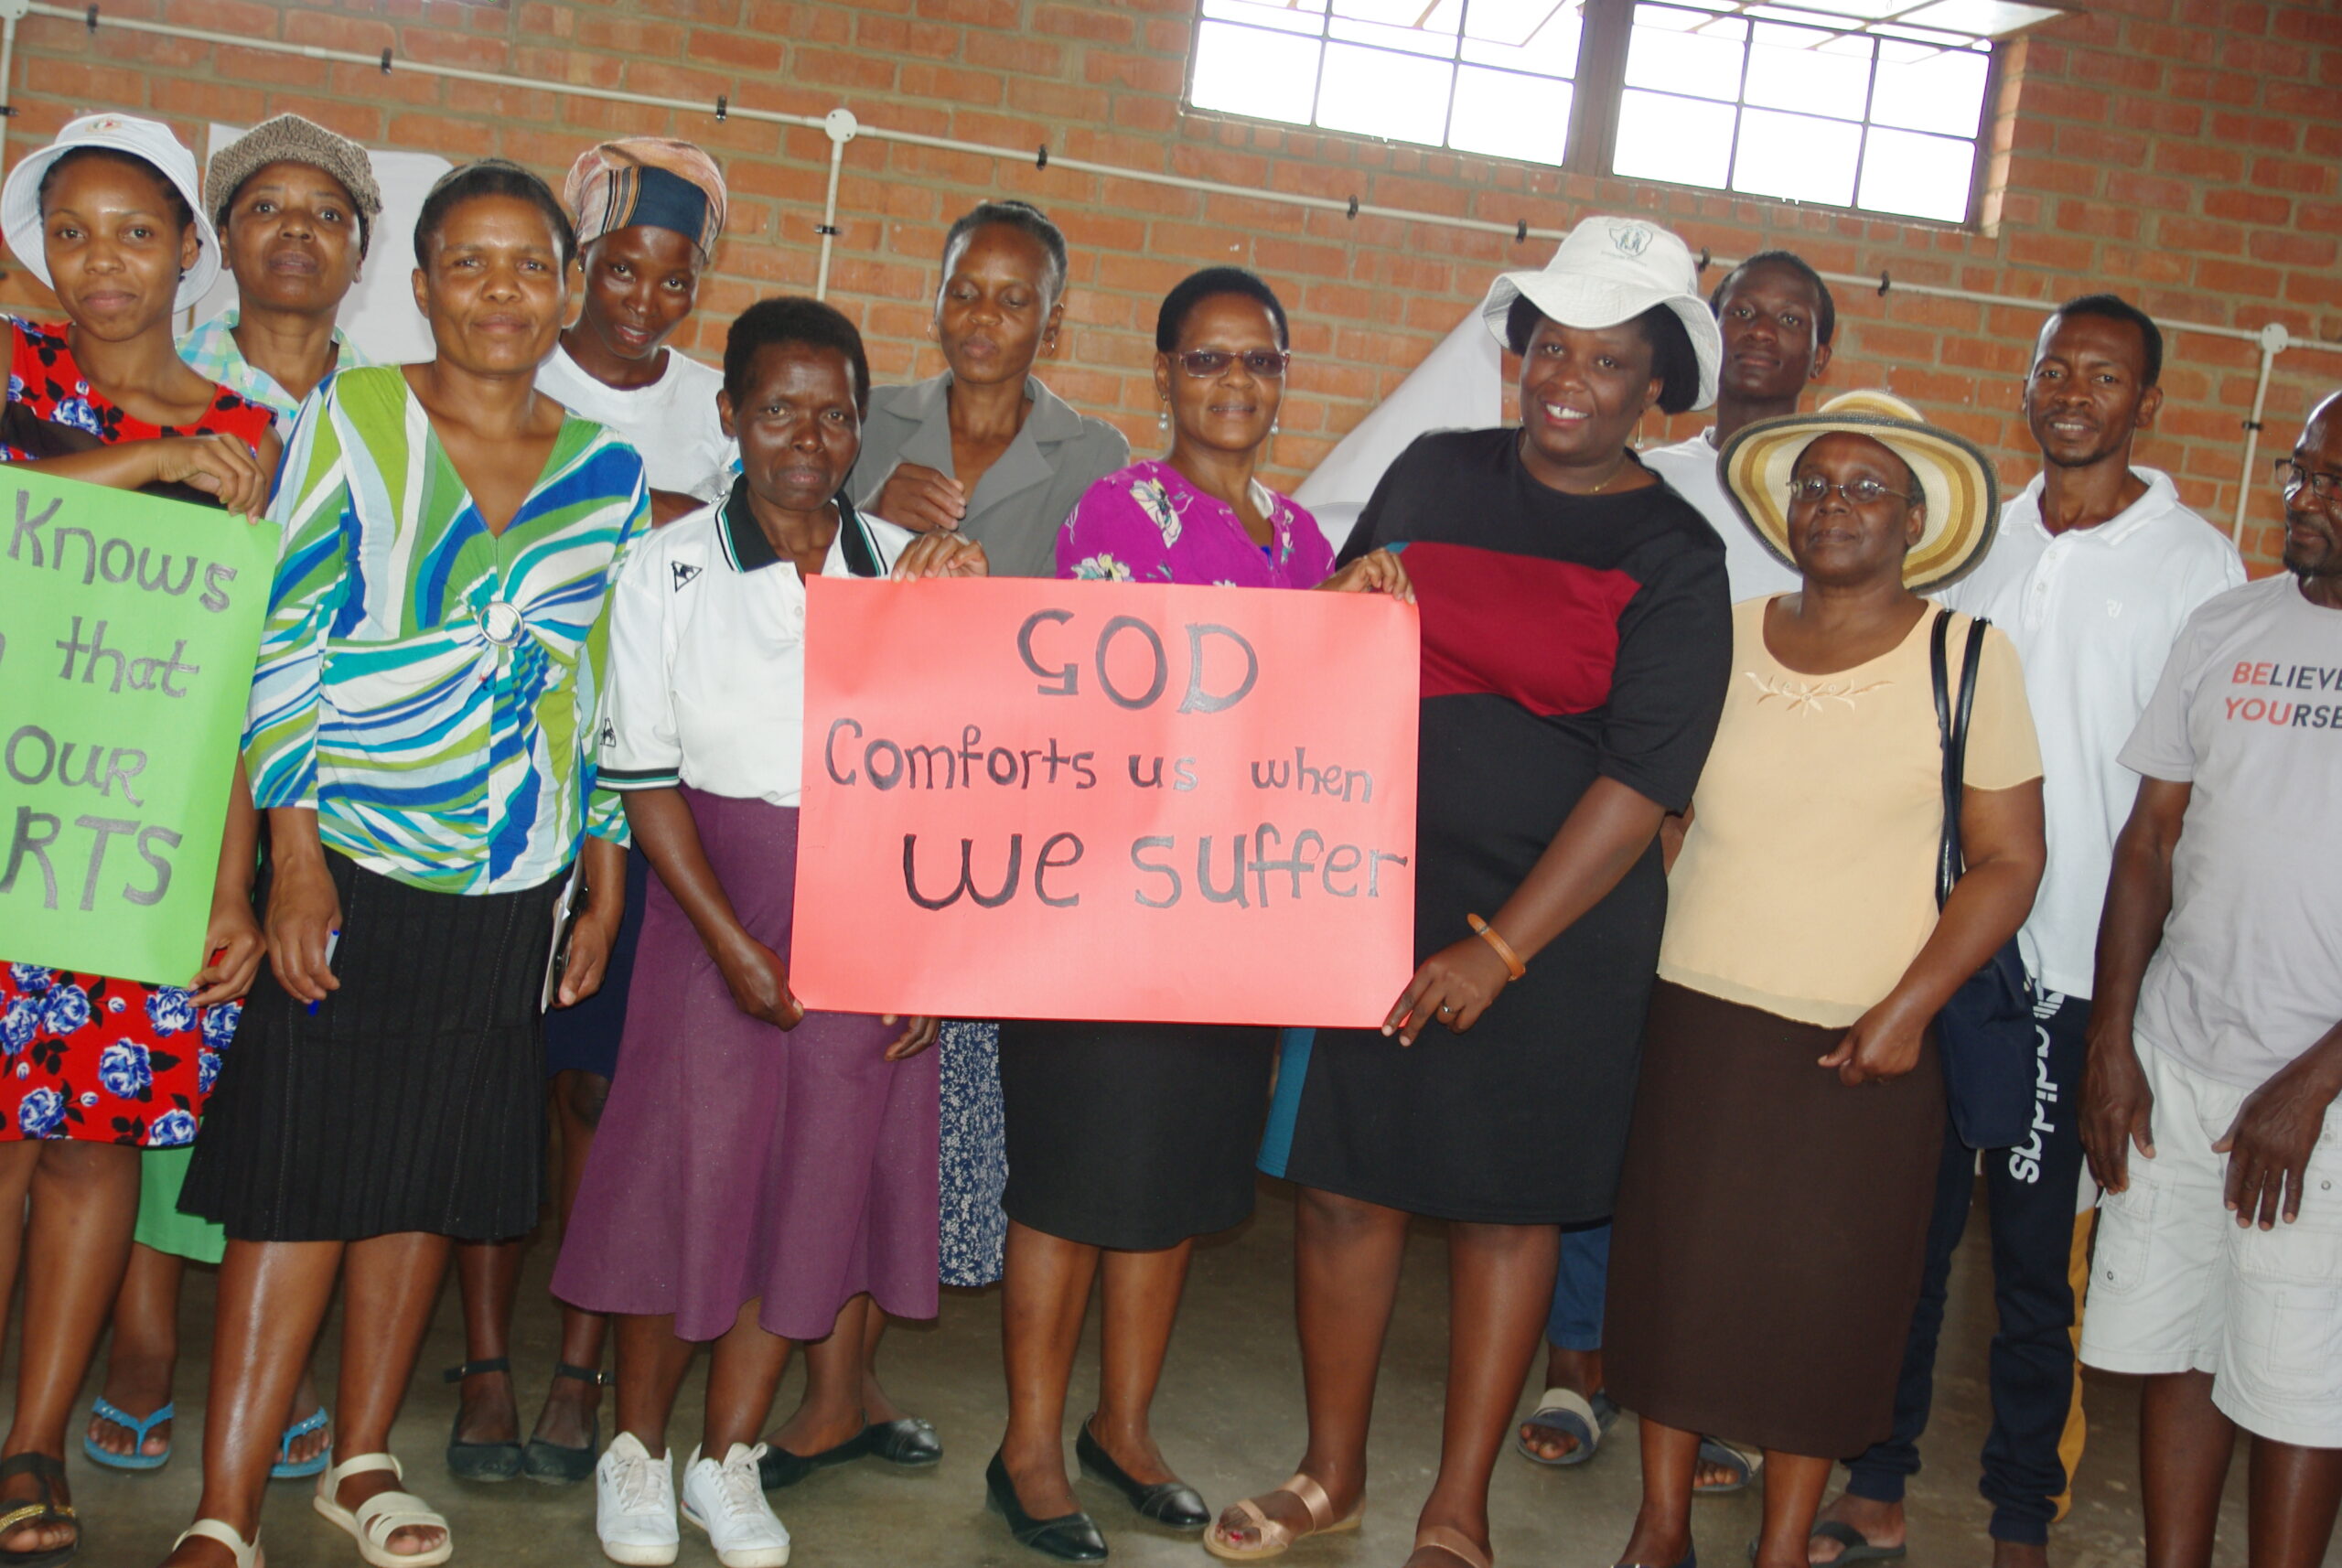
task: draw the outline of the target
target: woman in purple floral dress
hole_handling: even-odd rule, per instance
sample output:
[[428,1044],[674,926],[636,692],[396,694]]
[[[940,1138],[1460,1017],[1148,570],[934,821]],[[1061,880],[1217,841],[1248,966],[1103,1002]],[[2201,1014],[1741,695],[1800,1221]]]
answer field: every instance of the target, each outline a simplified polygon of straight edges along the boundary
[[[1253,1207],[1253,1161],[1263,1121],[1277,1030],[1263,1026],[1004,1020],[999,1030],[1008,1157],[1004,1347],[1011,1407],[1007,1433],[986,1477],[992,1500],[1022,1542],[1063,1562],[1103,1558],[1104,1540],[1075,1502],[1062,1462],[1062,1415],[1092,1280],[1103,1275],[1104,1321],[1100,1402],[1076,1443],[1083,1470],[1117,1487],[1139,1514],[1170,1528],[1200,1532],[1213,1516],[1164,1460],[1149,1431],[1149,1409],[1172,1329],[1194,1239],[1243,1222]],[[1172,448],[1163,460],[1138,462],[1095,481],[1058,535],[1059,577],[1262,588],[1406,591],[1395,557],[1380,552],[1335,575],[1333,549],[1312,516],[1254,477],[1274,428],[1290,357],[1285,313],[1265,283],[1236,268],[1213,268],[1187,278],[1166,298],[1157,321],[1155,381]]]

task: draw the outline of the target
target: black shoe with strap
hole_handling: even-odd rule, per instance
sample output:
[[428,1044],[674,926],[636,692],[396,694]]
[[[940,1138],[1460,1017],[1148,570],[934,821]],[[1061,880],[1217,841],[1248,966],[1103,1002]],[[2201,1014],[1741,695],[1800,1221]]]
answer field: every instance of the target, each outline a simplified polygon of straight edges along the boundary
[[1103,1561],[1109,1554],[1105,1540],[1090,1516],[1081,1511],[1048,1519],[1035,1519],[1026,1512],[1018,1498],[1001,1454],[996,1451],[986,1470],[987,1506],[1003,1516],[1018,1542],[1057,1561],[1082,1563]]
[[1076,1446],[1077,1460],[1083,1474],[1114,1487],[1140,1515],[1176,1530],[1195,1532],[1207,1529],[1213,1517],[1195,1489],[1179,1479],[1153,1484],[1142,1483],[1130,1477],[1094,1437],[1086,1421],[1079,1431]]
[[[485,1482],[505,1482],[521,1476],[525,1456],[521,1443],[515,1441],[478,1443],[463,1441],[456,1434],[461,1432],[462,1414],[460,1405],[446,1452],[446,1467],[459,1479]],[[465,1363],[444,1371],[443,1381],[453,1385],[469,1378],[498,1373],[511,1374],[511,1365],[508,1356]]]
[[70,1504],[57,1502],[57,1486],[66,1478],[61,1460],[35,1451],[0,1461],[0,1484],[19,1475],[30,1475],[38,1482],[39,1499],[11,1505],[0,1502],[0,1540],[29,1527],[61,1523],[73,1525],[76,1538],[61,1546],[18,1550],[0,1550],[0,1564],[7,1568],[57,1568],[73,1559],[80,1547],[80,1529],[76,1511]]
[[[521,1471],[528,1478],[551,1486],[568,1486],[583,1481],[593,1474],[599,1453],[598,1408],[593,1416],[587,1443],[582,1449],[558,1444],[532,1435],[523,1449]],[[596,1388],[606,1386],[609,1379],[605,1371],[557,1361],[553,1375],[556,1380],[568,1379]]]

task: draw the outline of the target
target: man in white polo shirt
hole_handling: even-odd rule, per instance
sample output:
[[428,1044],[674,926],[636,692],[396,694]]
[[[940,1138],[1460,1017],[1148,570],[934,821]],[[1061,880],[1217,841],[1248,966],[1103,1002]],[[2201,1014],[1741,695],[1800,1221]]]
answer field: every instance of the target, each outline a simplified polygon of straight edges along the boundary
[[2208,1566],[2237,1428],[2253,1434],[2248,1558],[2258,1568],[2324,1562],[2342,1493],[2342,1117],[2331,1109],[2342,1086],[2342,880],[2333,868],[2334,823],[2342,811],[2342,393],[2315,410],[2281,472],[2286,514],[2285,574],[2219,596],[2191,617],[2121,761],[2141,777],[2116,852],[2099,944],[2082,1134],[2104,1197],[2080,1356],[2092,1368],[2143,1375],[2139,1440],[2149,1568]]
[[[2043,1568],[2049,1527],[2062,1512],[2083,1434],[2072,1336],[2077,1306],[2073,1273],[2088,1232],[2079,1108],[2097,929],[2116,836],[2130,808],[2135,780],[2117,759],[2182,628],[2197,605],[2244,580],[2240,559],[2225,536],[2182,504],[2167,475],[2132,464],[2133,442],[2160,407],[2161,333],[2144,312],[2111,295],[2091,295],[2063,305],[2041,328],[2023,396],[2023,413],[2044,460],[2041,474],[2004,507],[1997,536],[1982,565],[1942,596],[1954,608],[1992,620],[2015,643],[2041,740],[2048,865],[2020,940],[2036,1016],[2036,1117],[2025,1144],[1983,1153],[1998,1324],[1989,1359],[1993,1424],[1982,1452],[1982,1492],[1991,1505],[1995,1568]],[[1948,1131],[1922,1295],[1907,1348],[1894,1436],[1851,1461],[1847,1492],[1825,1511],[1810,1552],[1815,1563],[1902,1555],[1904,1482],[1918,1469],[1918,1442],[1927,1424],[1949,1268],[1973,1197],[1976,1155]]]

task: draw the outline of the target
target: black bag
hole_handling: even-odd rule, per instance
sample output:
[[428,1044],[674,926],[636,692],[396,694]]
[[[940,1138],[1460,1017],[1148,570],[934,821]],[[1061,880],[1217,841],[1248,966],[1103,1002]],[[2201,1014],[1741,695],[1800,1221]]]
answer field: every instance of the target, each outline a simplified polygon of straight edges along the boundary
[[[1953,1126],[1963,1145],[1981,1151],[2012,1146],[2027,1139],[2035,1108],[2036,1033],[2021,953],[2014,936],[1949,999],[1936,1020]],[[1955,711],[1949,687],[1947,640],[1951,612],[1939,608],[1931,631],[1931,669],[1935,704],[1942,746],[1943,822],[1939,857],[1937,899],[1940,910],[1964,870],[1959,827],[1965,752],[1977,672],[1987,620],[1971,618]]]

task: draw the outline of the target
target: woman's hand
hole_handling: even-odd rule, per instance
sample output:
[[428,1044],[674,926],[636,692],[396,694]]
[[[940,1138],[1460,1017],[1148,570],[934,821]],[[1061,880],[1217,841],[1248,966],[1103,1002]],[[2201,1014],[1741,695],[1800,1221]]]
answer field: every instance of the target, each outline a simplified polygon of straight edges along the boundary
[[191,981],[196,1006],[209,1006],[238,999],[247,993],[268,950],[266,940],[252,910],[248,892],[221,887],[215,892],[204,939],[205,951],[211,956]]
[[1891,995],[1860,1017],[1832,1052],[1817,1059],[1821,1067],[1835,1069],[1842,1084],[1852,1088],[1868,1081],[1888,1081],[1910,1072],[1919,1059],[1924,1034],[1933,1015],[1918,1011],[1899,995]]
[[891,581],[908,581],[927,577],[988,577],[989,560],[982,544],[948,532],[929,532],[913,541],[900,554],[888,575]]
[[1412,1046],[1425,1026],[1434,1020],[1445,1023],[1451,1032],[1460,1034],[1472,1026],[1509,981],[1508,968],[1488,944],[1475,934],[1453,944],[1424,961],[1386,1018],[1381,1030],[1386,1036],[1397,1033],[1402,1046]]
[[744,1013],[784,1030],[791,1029],[804,1017],[804,1010],[789,990],[786,967],[775,952],[742,930],[736,940],[724,946],[713,954],[736,1005]]
[[264,512],[271,486],[271,472],[247,445],[234,437],[211,433],[165,438],[141,443],[152,459],[152,483],[184,485],[216,497],[228,512],[256,520]]
[[266,904],[264,929],[269,960],[280,985],[297,1001],[320,1003],[340,983],[328,966],[328,939],[340,929],[341,917],[338,893],[322,854],[278,859]]
[[615,947],[623,909],[622,899],[614,908],[590,908],[577,917],[571,929],[567,955],[555,1001],[556,1007],[568,1008],[597,993],[606,975],[608,959]]
[[1399,557],[1387,549],[1378,549],[1344,566],[1317,585],[1320,590],[1337,592],[1382,592],[1404,603],[1414,603],[1414,591]]
[[867,510],[904,529],[921,533],[956,532],[966,513],[966,493],[957,480],[931,467],[904,462],[894,469]]
[[[890,1063],[907,1060],[928,1049],[936,1040],[940,1032],[940,1020],[931,1017],[911,1017],[907,1019],[905,1032],[888,1047],[884,1058]],[[898,1015],[886,1015],[881,1020],[889,1025],[898,1022]]]

